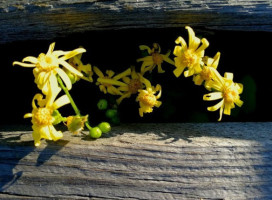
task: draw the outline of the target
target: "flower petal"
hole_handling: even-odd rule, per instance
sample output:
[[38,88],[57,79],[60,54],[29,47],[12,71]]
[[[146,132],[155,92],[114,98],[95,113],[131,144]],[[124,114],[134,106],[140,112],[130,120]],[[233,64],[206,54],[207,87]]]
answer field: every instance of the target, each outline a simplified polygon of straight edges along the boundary
[[215,105],[207,108],[208,111],[215,111],[219,109],[219,108],[223,106],[224,100],[221,101]]
[[121,73],[113,77],[114,80],[118,80],[131,74],[131,68],[128,68],[128,69]]
[[87,51],[83,48],[78,48],[72,51],[70,51],[62,57],[59,59],[63,60],[66,60],[75,56],[82,53],[86,52]]
[[101,83],[111,84],[112,85],[123,86],[127,86],[127,84],[123,83],[123,82],[111,79],[103,78],[98,78],[97,81]]
[[104,75],[98,67],[94,66],[93,68],[94,72],[98,75],[97,76],[101,78],[105,76]]
[[24,63],[16,61],[15,61],[11,64],[14,66],[15,65],[19,65],[23,67],[33,67],[37,66],[34,64]]
[[70,101],[67,95],[64,95],[60,97],[53,103],[53,109],[55,110],[65,105],[70,103]]
[[143,51],[143,50],[147,50],[149,55],[150,53],[151,55],[151,49],[146,45],[141,45],[140,44],[139,49]]
[[72,84],[70,79],[66,73],[60,68],[57,68],[56,70],[58,74],[64,82],[68,90],[70,90],[72,86]]
[[203,96],[203,100],[204,100],[208,101],[221,99],[223,97],[222,92],[211,92],[213,93],[206,94]]
[[51,54],[53,51],[55,46],[55,42],[54,42],[50,44],[47,54]]
[[37,58],[32,56],[27,56],[29,57],[25,57],[22,61],[23,62],[29,62],[34,64],[38,63],[38,59]]

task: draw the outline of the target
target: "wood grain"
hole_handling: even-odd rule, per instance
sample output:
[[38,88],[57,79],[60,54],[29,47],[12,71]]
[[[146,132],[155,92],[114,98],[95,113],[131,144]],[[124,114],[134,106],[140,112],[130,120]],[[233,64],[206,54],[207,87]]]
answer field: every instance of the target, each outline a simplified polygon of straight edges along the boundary
[[182,123],[161,124],[124,124],[113,128],[112,132],[105,137],[97,140],[91,140],[84,136],[71,136],[70,132],[65,132],[65,137],[57,142],[43,142],[40,148],[34,148],[30,131],[15,130],[15,127],[3,129],[0,133],[0,199],[37,199],[41,198],[72,199],[199,199],[272,199],[272,133],[272,123],[216,123],[198,124]]
[[209,0],[205,1],[199,0],[190,1],[184,0],[168,0],[164,1],[148,0],[117,0],[113,1],[105,0],[101,1],[95,0],[64,0],[60,1],[50,0],[49,1],[41,0],[32,1],[26,0],[15,0],[11,1],[0,1],[0,28],[1,32],[0,43],[4,43],[23,40],[50,39],[61,36],[64,37],[70,34],[89,31],[104,30],[133,29],[138,28],[163,28],[182,27],[189,25],[196,27],[204,27],[209,29],[226,30],[272,31],[272,5],[270,0],[255,1],[247,0],[234,1],[224,0]]

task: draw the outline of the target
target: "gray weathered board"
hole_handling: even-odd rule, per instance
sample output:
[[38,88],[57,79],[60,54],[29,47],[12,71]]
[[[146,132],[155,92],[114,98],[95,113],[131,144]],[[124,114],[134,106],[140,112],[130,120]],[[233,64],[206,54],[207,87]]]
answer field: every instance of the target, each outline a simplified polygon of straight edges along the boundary
[[148,199],[152,200],[190,199],[272,199],[272,122],[262,123],[212,123],[134,124],[124,124],[116,127],[105,137],[94,141],[83,136],[73,136],[68,132],[64,133],[64,138],[56,143],[43,141],[40,147],[34,149],[30,131],[23,131],[23,128],[14,126],[13,130],[2,127],[0,134],[0,199],[41,199],[45,198],[66,199]]
[[204,27],[209,29],[230,30],[265,31],[272,31],[272,0],[205,0],[167,0],[163,1],[153,0],[64,0],[7,0],[5,1],[0,1],[0,44],[14,41],[36,39],[51,39],[55,37],[64,36],[73,33],[83,32],[95,30],[111,30],[133,28],[160,28],[183,27],[187,25]]

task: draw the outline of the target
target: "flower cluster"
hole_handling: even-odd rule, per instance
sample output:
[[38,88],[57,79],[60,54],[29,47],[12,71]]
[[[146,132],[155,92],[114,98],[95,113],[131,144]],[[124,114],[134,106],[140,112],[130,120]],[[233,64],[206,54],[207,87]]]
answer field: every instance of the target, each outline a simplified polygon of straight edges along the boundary
[[233,73],[225,73],[224,77],[221,76],[217,70],[219,62],[220,56],[220,52],[216,53],[216,55],[212,58],[204,56],[205,50],[209,45],[208,41],[204,38],[200,40],[195,34],[192,28],[185,26],[188,31],[189,37],[188,45],[182,37],[178,37],[176,41],[176,45],[173,53],[176,57],[174,58],[176,70],[175,68],[174,72],[174,76],[179,77],[183,72],[185,77],[193,76],[193,80],[196,85],[201,85],[204,83],[205,88],[209,91],[214,91],[210,93],[203,96],[203,99],[207,101],[223,99],[214,106],[208,107],[208,111],[215,111],[219,109],[220,115],[218,121],[221,121],[223,113],[227,115],[231,115],[231,109],[235,107],[235,104],[240,107],[242,106],[243,102],[240,98],[240,94],[241,94],[243,90],[243,84],[233,82]]
[[[147,72],[152,73],[157,66],[157,73],[164,73],[162,66],[164,62],[175,67],[173,73],[178,79],[183,73],[185,77],[192,77],[193,81],[196,85],[203,85],[210,93],[203,95],[204,101],[220,100],[215,106],[208,107],[208,111],[214,111],[219,110],[220,114],[219,121],[221,120],[223,114],[230,115],[231,109],[236,106],[242,106],[243,102],[240,98],[243,88],[242,84],[233,82],[233,73],[225,73],[223,78],[217,70],[220,57],[220,51],[213,58],[205,55],[205,50],[209,47],[209,42],[204,38],[198,38],[191,27],[186,26],[189,35],[188,44],[182,37],[178,37],[175,42],[176,44],[173,51],[174,58],[170,59],[171,51],[167,51],[167,54],[162,54],[160,45],[155,42],[151,48],[145,45],[140,45],[139,49],[147,55],[137,59],[136,62],[142,62],[138,72],[136,67],[132,66],[120,73],[116,73],[110,69],[103,72],[96,66],[92,67],[91,64],[84,64],[81,60],[82,55],[86,50],[81,47],[71,51],[64,51],[60,50],[54,51],[55,43],[50,44],[47,54],[42,53],[37,57],[29,56],[24,58],[22,62],[13,61],[13,65],[17,65],[34,68],[34,81],[42,92],[35,95],[32,102],[33,111],[23,116],[32,118],[33,135],[35,146],[39,146],[42,138],[55,141],[63,137],[62,132],[55,129],[54,125],[63,122],[68,128],[68,130],[76,134],[82,131],[85,125],[89,129],[91,137],[98,138],[104,133],[108,132],[110,128],[109,124],[104,122],[93,128],[89,124],[88,119],[88,115],[83,116],[78,109],[69,92],[73,84],[81,79],[96,84],[101,92],[112,95],[116,97],[116,106],[119,106],[123,100],[135,95],[135,101],[139,103],[139,114],[142,118],[145,113],[149,113],[153,111],[154,107],[160,107],[162,103],[160,99],[162,92],[162,88],[160,84],[153,86],[150,81],[145,77]],[[75,112],[75,116],[62,117],[58,109],[67,104],[71,104]],[[98,104],[99,109],[103,110],[107,108],[107,104],[106,100],[101,100]],[[109,118],[116,116],[117,111],[111,108],[106,114]],[[57,98],[62,89],[66,95]],[[96,79],[92,76],[97,75]]]
[[[52,43],[49,48],[47,53],[40,53],[38,57],[29,56],[24,58],[21,62],[14,61],[12,65],[19,65],[23,67],[29,67],[34,68],[33,71],[36,85],[42,92],[34,95],[32,102],[32,112],[24,115],[25,118],[32,118],[33,137],[35,146],[39,146],[41,139],[53,140],[56,141],[63,137],[62,132],[55,129],[54,125],[63,122],[67,125],[68,129],[75,134],[83,130],[84,124],[91,130],[92,128],[87,121],[88,116],[81,116],[81,115],[72,98],[69,92],[71,90],[73,82],[83,79],[92,82],[92,70],[90,65],[84,65],[80,60],[82,53],[87,51],[83,48],[79,48],[72,51],[62,51],[60,50],[54,51],[55,43]],[[67,104],[71,104],[75,111],[76,116],[63,117],[57,109]],[[58,98],[57,97],[61,91],[62,89],[66,94]]]

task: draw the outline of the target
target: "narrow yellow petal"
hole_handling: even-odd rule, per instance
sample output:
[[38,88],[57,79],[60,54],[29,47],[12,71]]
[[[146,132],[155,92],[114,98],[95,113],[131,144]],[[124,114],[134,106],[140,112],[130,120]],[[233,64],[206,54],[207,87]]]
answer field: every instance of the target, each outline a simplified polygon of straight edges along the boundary
[[151,84],[150,81],[142,76],[140,78],[141,82],[143,82],[145,84],[146,88],[151,88]]
[[104,75],[98,67],[94,66],[93,68],[94,72],[98,75],[97,76],[101,78],[105,76]]
[[33,64],[35,64],[39,61],[38,60],[37,58],[32,56],[27,56],[29,57],[25,57],[22,61],[23,62],[29,62]]
[[78,76],[81,77],[84,75],[81,73],[65,61],[64,60],[60,60],[59,58],[59,64],[61,64],[63,66],[72,73],[73,73]]
[[97,81],[101,83],[112,84],[110,85],[124,86],[128,86],[126,84],[120,81],[115,80],[111,79],[103,78],[98,78]]
[[208,43],[207,39],[204,38],[201,40],[202,44],[196,51],[195,53],[200,53],[200,52],[205,50],[209,45],[209,41]]
[[127,77],[123,77],[122,79],[124,83],[125,82],[127,84],[129,84],[131,79]]
[[208,101],[221,99],[223,97],[222,92],[211,92],[213,93],[206,94],[203,96],[203,100],[204,100]]
[[166,72],[162,69],[161,64],[158,64],[158,73],[163,73]]
[[56,70],[58,74],[64,82],[68,90],[70,90],[72,88],[72,84],[70,79],[66,73],[60,68],[57,68]]
[[176,77],[179,77],[182,73],[183,72],[185,67],[177,67],[173,72]]
[[118,80],[131,74],[131,68],[128,68],[128,69],[121,73],[113,77],[114,80]]
[[145,56],[145,57],[137,59],[136,61],[139,62],[143,61],[144,62],[152,62],[153,64],[153,57],[151,56]]
[[15,61],[11,64],[14,66],[15,65],[19,65],[23,67],[33,67],[37,66],[34,64],[24,63],[16,61]]
[[166,55],[162,55],[164,61],[170,64],[175,65],[175,62],[167,56]]
[[244,102],[241,100],[239,99],[235,101],[235,104],[240,107],[242,106]]
[[50,44],[47,54],[51,54],[53,51],[55,46],[55,42],[54,42]]
[[76,49],[72,51],[69,52],[59,59],[63,60],[66,60],[75,56],[82,53],[86,52],[87,51],[83,48],[79,48],[77,49]]
[[224,77],[225,78],[231,80],[233,80],[233,73],[225,72]]
[[182,37],[179,36],[175,41],[176,44],[181,44],[182,47],[187,48],[187,45],[185,41]]
[[151,55],[151,50],[148,46],[144,45],[140,45],[139,48],[141,50],[147,50],[149,55],[150,53]]
[[113,95],[123,95],[123,93],[119,90],[113,86],[107,88],[108,93],[112,94]]
[[28,113],[24,115],[24,118],[30,118],[34,115],[32,113]]
[[70,101],[67,95],[64,95],[60,97],[53,103],[53,109],[55,110],[65,105],[70,103]]
[[215,105],[207,108],[208,111],[215,111],[219,109],[219,108],[223,106],[224,100],[221,101]]

